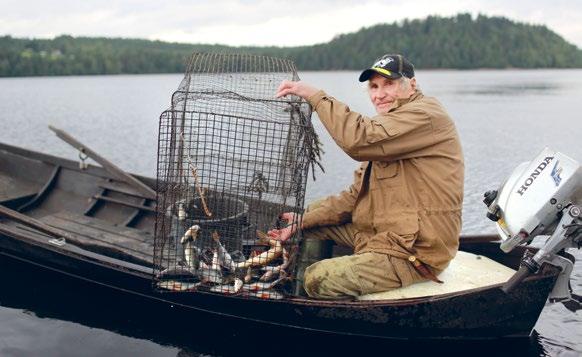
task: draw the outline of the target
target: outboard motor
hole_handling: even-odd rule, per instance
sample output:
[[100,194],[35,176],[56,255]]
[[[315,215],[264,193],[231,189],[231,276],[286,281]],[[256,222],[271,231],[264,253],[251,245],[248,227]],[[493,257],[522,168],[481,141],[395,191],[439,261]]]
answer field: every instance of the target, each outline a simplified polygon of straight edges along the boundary
[[562,250],[569,248],[580,248],[582,244],[582,168],[578,162],[561,153],[546,148],[530,162],[523,163],[517,167],[497,191],[486,191],[484,202],[488,208],[487,217],[495,222],[502,241],[500,248],[505,252],[509,252],[519,245],[529,243],[536,237],[547,237],[545,243],[536,254],[525,254],[520,268],[502,289],[507,293],[514,289],[519,283],[529,275],[537,272],[544,262],[560,267],[562,270],[549,297],[551,302],[571,299],[569,282],[574,262],[558,254]]

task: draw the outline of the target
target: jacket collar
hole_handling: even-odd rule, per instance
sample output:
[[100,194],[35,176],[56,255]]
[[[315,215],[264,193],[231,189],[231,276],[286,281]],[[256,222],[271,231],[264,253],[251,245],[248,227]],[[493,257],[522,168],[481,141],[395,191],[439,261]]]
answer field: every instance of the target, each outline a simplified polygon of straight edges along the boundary
[[421,98],[423,97],[423,94],[421,90],[417,89],[410,97],[406,98],[400,98],[395,100],[394,105],[390,108],[389,112],[391,112],[403,105]]

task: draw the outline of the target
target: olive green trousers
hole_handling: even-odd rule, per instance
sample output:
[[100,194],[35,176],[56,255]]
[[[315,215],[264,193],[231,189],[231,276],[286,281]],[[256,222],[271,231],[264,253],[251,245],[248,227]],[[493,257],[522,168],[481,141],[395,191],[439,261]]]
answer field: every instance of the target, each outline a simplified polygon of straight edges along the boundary
[[[409,285],[413,283],[425,280],[407,260],[380,253],[366,252],[367,253],[356,254],[321,260],[307,267],[303,276],[303,285],[308,296],[316,298],[340,298],[348,296],[358,296],[377,292],[386,291]],[[354,238],[356,232],[352,224],[348,223],[340,226],[328,226],[304,230],[304,239],[310,240],[314,239],[321,240],[330,239],[336,242],[336,244],[354,248]],[[314,209],[319,202],[315,201],[308,209]]]

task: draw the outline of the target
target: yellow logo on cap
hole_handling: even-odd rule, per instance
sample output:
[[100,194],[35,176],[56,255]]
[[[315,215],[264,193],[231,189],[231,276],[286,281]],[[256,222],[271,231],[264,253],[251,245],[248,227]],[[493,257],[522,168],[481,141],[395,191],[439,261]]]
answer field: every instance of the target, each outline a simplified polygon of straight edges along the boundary
[[372,69],[383,74],[390,76],[392,75],[391,72],[383,68],[379,67],[373,67]]

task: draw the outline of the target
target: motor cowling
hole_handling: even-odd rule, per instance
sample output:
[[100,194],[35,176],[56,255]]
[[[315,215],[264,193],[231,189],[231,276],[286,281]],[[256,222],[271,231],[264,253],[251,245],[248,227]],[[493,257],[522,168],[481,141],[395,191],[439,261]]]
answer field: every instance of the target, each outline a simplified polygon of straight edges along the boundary
[[503,241],[513,239],[521,241],[531,239],[537,235],[548,233],[560,218],[562,209],[572,203],[578,203],[582,201],[582,169],[577,161],[561,153],[546,148],[531,161],[520,164],[501,186],[493,200],[491,200],[492,192],[488,196],[488,217],[495,221],[499,233]]

